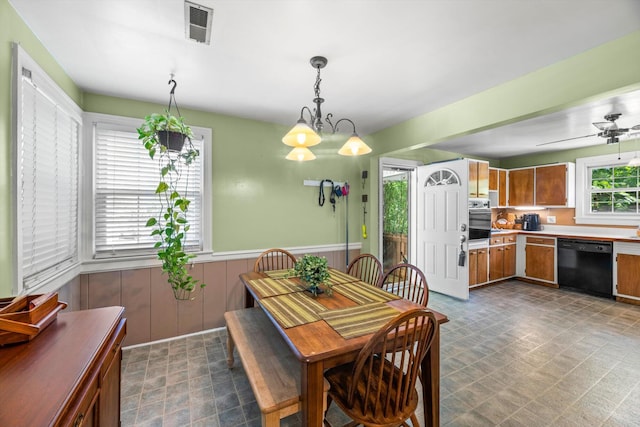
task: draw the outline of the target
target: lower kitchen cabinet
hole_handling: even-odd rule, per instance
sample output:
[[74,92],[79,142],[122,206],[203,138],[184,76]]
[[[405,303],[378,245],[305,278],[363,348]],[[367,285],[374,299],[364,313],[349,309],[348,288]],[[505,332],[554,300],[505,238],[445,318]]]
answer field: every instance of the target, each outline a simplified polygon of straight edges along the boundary
[[504,277],[510,277],[516,275],[516,244],[504,245],[505,250],[504,253],[503,271]]
[[622,254],[618,254],[616,259],[617,265],[617,293],[620,295],[626,295],[640,298],[640,255]]
[[490,240],[489,257],[489,280],[493,281],[515,276],[516,272],[516,235],[507,235],[505,236],[492,237]]
[[613,292],[616,297],[621,297],[631,299],[640,300],[640,243],[616,242],[614,245],[614,264],[613,279],[614,287]]
[[525,277],[551,282],[555,282],[555,239],[549,238],[527,237],[525,249]]
[[480,249],[475,249],[469,250],[469,286],[472,286],[484,283],[488,281],[488,264],[487,253],[488,251],[485,247]]

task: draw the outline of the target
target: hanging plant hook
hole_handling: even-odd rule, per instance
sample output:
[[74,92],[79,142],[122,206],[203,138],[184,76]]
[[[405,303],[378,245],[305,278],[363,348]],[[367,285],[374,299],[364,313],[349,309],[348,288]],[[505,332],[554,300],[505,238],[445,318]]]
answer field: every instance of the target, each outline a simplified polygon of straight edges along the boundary
[[168,84],[172,84],[173,82],[173,86],[170,91],[170,95],[174,95],[175,90],[177,85],[177,83],[174,79],[174,74],[171,74],[170,79],[168,83]]
[[177,82],[174,78],[174,73],[170,74],[170,79],[168,83],[169,85],[173,84],[173,85],[170,91],[170,97],[168,106],[167,113],[170,113],[172,103],[175,105],[177,112],[179,118],[181,116],[179,108],[177,102],[175,98],[175,93],[174,93],[177,86]]

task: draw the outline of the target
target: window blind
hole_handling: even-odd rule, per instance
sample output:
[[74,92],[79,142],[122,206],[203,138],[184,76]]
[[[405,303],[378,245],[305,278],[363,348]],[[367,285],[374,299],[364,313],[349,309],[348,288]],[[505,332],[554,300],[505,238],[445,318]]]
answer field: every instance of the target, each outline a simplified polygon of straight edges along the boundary
[[[94,223],[95,247],[95,258],[136,254],[155,253],[154,245],[158,238],[151,235],[152,228],[146,227],[147,220],[152,216],[157,216],[161,211],[160,200],[155,190],[161,177],[157,159],[151,159],[138,137],[136,130],[108,123],[95,123],[94,127],[95,149],[95,219]],[[185,248],[189,251],[202,250],[202,156],[188,167],[183,168],[179,192],[191,200],[187,216],[191,228],[186,235]],[[203,137],[196,137],[193,141],[194,146],[202,151]]]
[[19,218],[21,230],[20,240],[23,288],[29,288],[77,262],[78,254],[78,171],[80,123],[54,99],[33,83],[30,71],[23,68],[20,91],[21,125],[19,129],[18,152],[18,198],[20,205]]

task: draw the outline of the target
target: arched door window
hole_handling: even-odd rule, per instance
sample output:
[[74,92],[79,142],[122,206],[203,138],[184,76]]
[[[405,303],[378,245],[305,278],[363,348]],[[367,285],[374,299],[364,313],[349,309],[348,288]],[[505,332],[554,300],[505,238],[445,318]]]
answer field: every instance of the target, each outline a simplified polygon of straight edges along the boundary
[[451,170],[447,169],[441,169],[434,172],[428,176],[425,183],[425,187],[433,186],[454,185],[461,185],[460,180],[457,174]]

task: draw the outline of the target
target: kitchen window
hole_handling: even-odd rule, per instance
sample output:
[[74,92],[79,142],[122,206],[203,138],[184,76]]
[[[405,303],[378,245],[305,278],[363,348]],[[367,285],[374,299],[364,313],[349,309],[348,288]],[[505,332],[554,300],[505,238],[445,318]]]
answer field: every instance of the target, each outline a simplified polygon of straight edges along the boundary
[[[142,119],[136,119],[87,113],[86,127],[92,129],[91,137],[94,143],[93,200],[93,250],[90,256],[96,259],[115,258],[155,254],[154,245],[156,241],[146,223],[149,217],[157,215],[160,208],[158,196],[155,192],[160,176],[156,161],[151,159],[140,141],[136,130],[142,123]],[[191,201],[187,215],[190,226],[185,246],[188,252],[201,252],[210,247],[205,230],[210,222],[208,211],[209,202],[205,194],[210,194],[210,179],[205,179],[205,169],[208,168],[206,175],[210,177],[210,148],[211,130],[191,126],[194,133],[193,144],[200,151],[200,155],[182,177],[182,184],[188,183],[187,196]]]
[[576,223],[593,224],[636,225],[640,222],[640,208],[639,204],[640,188],[640,167],[627,165],[633,153],[624,153],[620,155],[607,155],[576,159],[576,183],[577,187],[576,216]]

